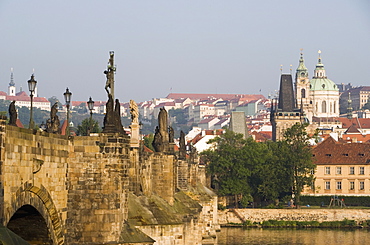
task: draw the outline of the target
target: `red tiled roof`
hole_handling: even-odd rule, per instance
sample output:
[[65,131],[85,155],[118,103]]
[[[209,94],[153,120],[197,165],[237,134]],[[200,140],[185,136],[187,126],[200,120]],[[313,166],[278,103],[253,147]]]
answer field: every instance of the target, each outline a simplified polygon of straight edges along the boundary
[[[29,96],[28,95],[24,96],[22,95],[20,96],[6,96],[6,100],[12,101],[16,100],[14,101],[29,101],[31,100]],[[42,97],[34,97],[33,100],[35,102],[49,102],[46,98]]]
[[344,133],[344,134],[353,133],[361,133],[355,125],[351,125]]
[[203,100],[213,98],[221,98],[224,100],[229,100],[237,98],[245,100],[253,100],[262,98],[264,99],[266,98],[262,95],[254,94],[206,94],[188,93],[170,93],[166,98],[176,99],[180,99],[189,98],[193,100]]
[[331,136],[324,140],[324,141],[313,148],[313,159],[315,164],[362,164],[362,165],[366,164],[370,164],[370,143],[342,143],[335,141]]
[[370,118],[355,118],[351,119],[345,118],[340,118],[340,117],[336,119],[342,123],[342,127],[344,128],[348,128],[352,125],[356,126],[358,128],[364,128],[369,129],[370,127]]
[[199,122],[198,124],[203,124],[208,123],[214,119],[216,118],[214,117],[208,117],[210,118],[206,118]]

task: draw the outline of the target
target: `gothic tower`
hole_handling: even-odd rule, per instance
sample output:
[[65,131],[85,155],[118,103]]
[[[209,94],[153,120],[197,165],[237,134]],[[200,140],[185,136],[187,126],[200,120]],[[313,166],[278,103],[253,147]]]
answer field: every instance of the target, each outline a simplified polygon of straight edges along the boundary
[[303,122],[304,117],[303,111],[297,108],[296,105],[294,95],[293,82],[291,74],[282,74],[280,80],[280,88],[279,93],[278,104],[273,99],[272,105],[270,119],[272,126],[273,136],[272,134],[273,141],[279,140],[283,139],[284,131],[292,126],[296,123]]

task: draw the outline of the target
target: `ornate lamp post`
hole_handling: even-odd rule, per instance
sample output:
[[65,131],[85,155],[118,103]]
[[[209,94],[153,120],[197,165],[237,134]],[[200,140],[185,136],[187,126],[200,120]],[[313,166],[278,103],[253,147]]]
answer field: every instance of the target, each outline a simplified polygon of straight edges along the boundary
[[70,89],[66,88],[66,92],[64,93],[65,103],[66,101],[67,113],[67,122],[66,135],[69,136],[70,136],[69,125],[69,111],[71,99],[72,93],[68,90]]
[[31,103],[30,112],[30,116],[29,129],[33,129],[34,128],[33,113],[33,94],[35,90],[37,82],[34,78],[34,74],[32,74],[30,80],[28,80],[28,85],[30,93]]
[[88,108],[90,111],[90,118],[89,125],[87,133],[87,135],[90,135],[90,132],[92,128],[92,117],[94,106],[94,102],[90,96],[88,103],[87,101],[88,107]]

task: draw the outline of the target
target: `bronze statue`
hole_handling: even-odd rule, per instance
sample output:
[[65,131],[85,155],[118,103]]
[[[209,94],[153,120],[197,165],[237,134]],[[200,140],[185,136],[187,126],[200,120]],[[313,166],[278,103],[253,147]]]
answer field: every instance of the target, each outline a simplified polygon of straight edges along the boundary
[[104,71],[104,74],[106,74],[106,78],[107,78],[106,82],[105,89],[108,95],[112,95],[112,96],[114,100],[114,74],[116,70],[116,68],[114,65],[114,51],[110,51],[110,57],[108,63],[107,70]]
[[14,101],[10,103],[9,108],[9,122],[8,124],[13,126],[17,126],[16,122],[17,120],[17,113],[16,109],[15,104],[16,101],[14,99]]

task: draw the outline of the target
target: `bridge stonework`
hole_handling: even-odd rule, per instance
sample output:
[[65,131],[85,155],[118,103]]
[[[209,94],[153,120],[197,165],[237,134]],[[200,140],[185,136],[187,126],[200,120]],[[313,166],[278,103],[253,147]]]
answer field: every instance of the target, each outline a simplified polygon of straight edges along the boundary
[[[159,153],[144,153],[140,147],[130,147],[130,139],[127,135],[109,134],[94,136],[69,137],[5,125],[5,120],[0,120],[0,221],[5,227],[14,214],[24,205],[30,205],[36,209],[45,220],[52,242],[59,245],[90,244],[159,244],[149,237],[155,237],[158,242],[164,241],[169,244],[185,244],[189,239],[182,238],[187,234],[180,233],[172,238],[166,238],[163,232],[157,233],[147,225],[141,226],[137,221],[134,229],[130,227],[130,232],[124,232],[128,225],[128,221],[133,219],[129,214],[129,196],[145,197],[149,199],[153,196],[157,196],[169,204],[169,208],[176,202],[175,191],[181,189],[187,190],[186,182],[195,184],[205,181],[196,173],[201,172],[204,176],[204,169],[195,168],[195,164],[187,166],[185,162],[177,163],[175,155]],[[183,214],[189,219],[188,225],[183,226],[191,236],[195,230],[199,237],[191,239],[192,244],[201,244],[202,237],[209,237],[217,225],[217,199],[213,194],[206,192],[210,199],[199,198],[199,194],[195,197],[204,201],[198,206],[205,207],[196,214],[193,210],[191,215]],[[153,224],[165,227],[176,232],[181,224],[174,222],[166,220],[161,223],[160,218],[150,218]],[[142,230],[146,235],[130,237],[132,229]],[[132,215],[141,221],[145,215],[136,213]]]

